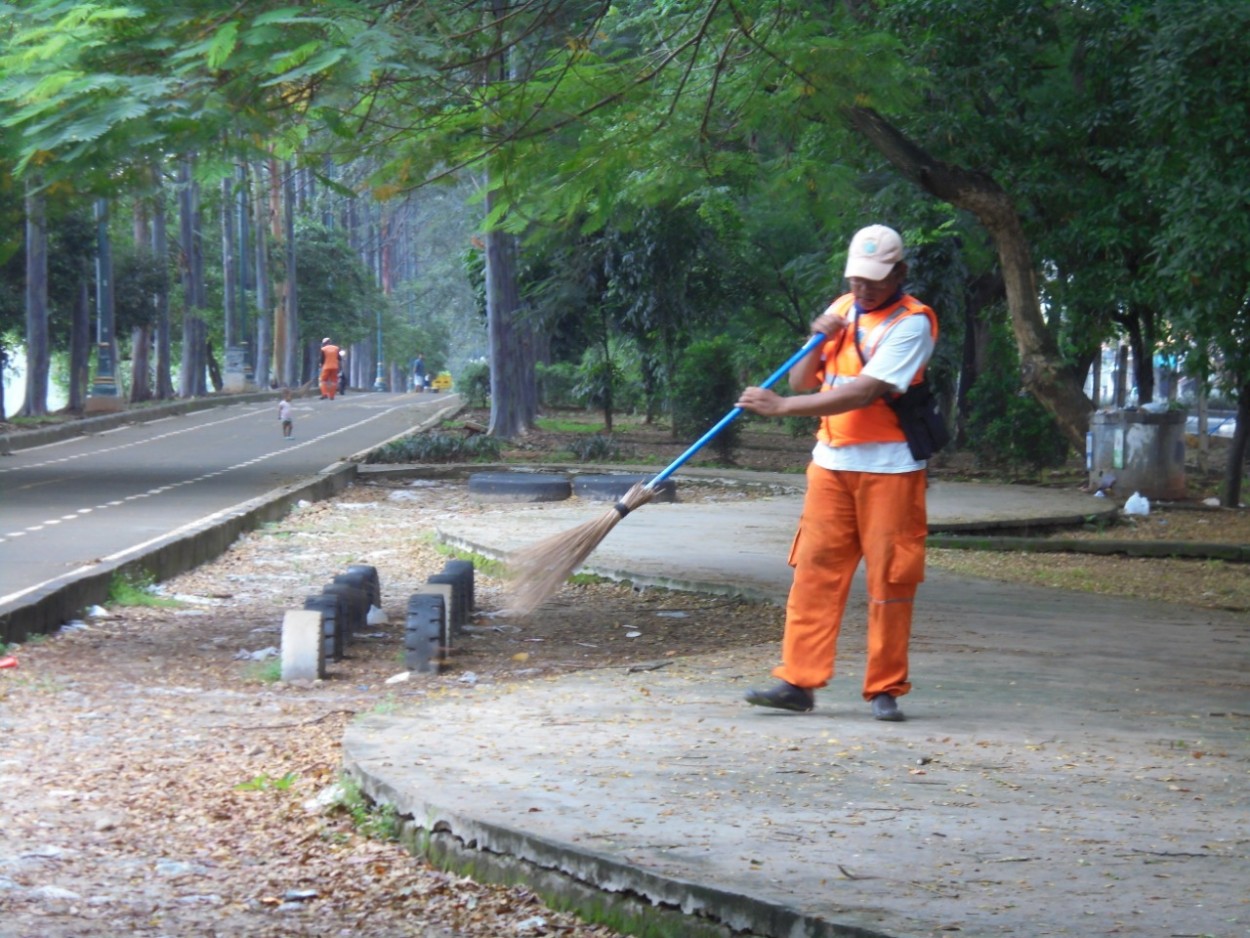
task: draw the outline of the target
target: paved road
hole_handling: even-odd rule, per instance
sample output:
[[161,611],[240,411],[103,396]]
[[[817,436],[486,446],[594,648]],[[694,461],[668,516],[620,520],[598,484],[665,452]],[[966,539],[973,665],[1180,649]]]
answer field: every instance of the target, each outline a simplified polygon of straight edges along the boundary
[[127,426],[13,453],[0,460],[0,607],[35,593],[57,579],[89,572],[99,566],[141,553],[146,546],[279,487],[289,485],[402,433],[455,401],[454,396],[360,393],[328,401],[307,398],[296,400],[294,438],[283,440],[274,401],[234,404]]

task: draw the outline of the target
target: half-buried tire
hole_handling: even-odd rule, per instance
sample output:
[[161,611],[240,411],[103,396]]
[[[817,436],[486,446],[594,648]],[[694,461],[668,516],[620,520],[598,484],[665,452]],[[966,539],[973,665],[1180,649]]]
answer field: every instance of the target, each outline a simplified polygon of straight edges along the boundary
[[570,498],[572,490],[568,479],[565,475],[519,472],[484,472],[470,474],[468,485],[471,496],[480,501],[507,502],[540,502],[564,500]]
[[[573,494],[583,499],[615,502],[621,499],[635,483],[647,483],[653,476],[626,474],[588,474],[574,476],[572,480]],[[656,502],[672,502],[676,500],[676,483],[669,477],[657,485],[651,501]]]

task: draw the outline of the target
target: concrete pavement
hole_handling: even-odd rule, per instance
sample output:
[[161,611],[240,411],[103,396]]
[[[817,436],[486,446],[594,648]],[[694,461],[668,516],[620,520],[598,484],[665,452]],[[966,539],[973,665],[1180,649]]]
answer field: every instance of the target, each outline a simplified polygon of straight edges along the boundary
[[[525,881],[587,908],[612,908],[620,920],[647,922],[653,934],[854,935],[861,936],[1250,935],[1250,821],[1245,794],[1250,776],[1250,624],[1241,616],[930,574],[920,593],[913,645],[913,693],[902,700],[908,722],[875,723],[858,693],[863,656],[862,614],[849,612],[840,647],[840,673],[808,715],[762,711],[741,702],[746,688],[768,682],[777,646],[720,652],[638,668],[605,669],[524,686],[474,686],[412,712],[375,713],[352,725],[344,740],[345,765],[369,794],[411,818],[414,844],[462,869]],[[648,505],[618,524],[587,562],[587,569],[635,582],[781,599],[790,579],[784,558],[798,515],[797,477],[755,478],[777,487],[764,498]],[[1045,520],[1077,519],[1105,507],[1090,496],[1015,487],[936,483],[929,494],[933,530],[1029,526]],[[606,505],[576,502],[502,506],[488,515],[449,520],[440,534],[446,541],[497,555],[594,518]]]

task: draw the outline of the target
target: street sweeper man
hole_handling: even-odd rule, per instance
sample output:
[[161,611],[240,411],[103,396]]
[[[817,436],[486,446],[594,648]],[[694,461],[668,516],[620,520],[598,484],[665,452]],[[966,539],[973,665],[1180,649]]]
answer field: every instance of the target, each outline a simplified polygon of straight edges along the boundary
[[795,572],[788,599],[780,665],[771,672],[779,681],[773,688],[749,690],[745,698],[751,705],[803,712],[814,708],[814,689],[825,686],[834,674],[836,644],[854,573],[862,557],[866,562],[868,601],[867,664],[861,693],[877,720],[898,721],[905,718],[895,699],[909,692],[908,654],[914,597],[923,578],[927,529],[925,463],[914,458],[895,414],[885,399],[921,381],[939,332],[934,311],[902,290],[907,272],[902,239],[892,228],[876,224],[858,231],[851,241],[845,273],[850,288],[811,323],[811,331],[827,338],[791,368],[788,381],[795,396],[782,396],[761,387],[747,387],[737,405],[749,412],[772,417],[813,416],[821,418],[811,462],[807,469],[807,488],[801,519],[788,559]]

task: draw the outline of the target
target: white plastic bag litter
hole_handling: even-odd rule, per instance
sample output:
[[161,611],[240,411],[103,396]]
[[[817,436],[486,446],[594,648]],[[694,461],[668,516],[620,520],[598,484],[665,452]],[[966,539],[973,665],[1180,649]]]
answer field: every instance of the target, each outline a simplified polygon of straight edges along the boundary
[[1150,509],[1150,505],[1149,500],[1138,492],[1134,492],[1128,499],[1125,504],[1123,509],[1126,514],[1144,516],[1149,515]]

